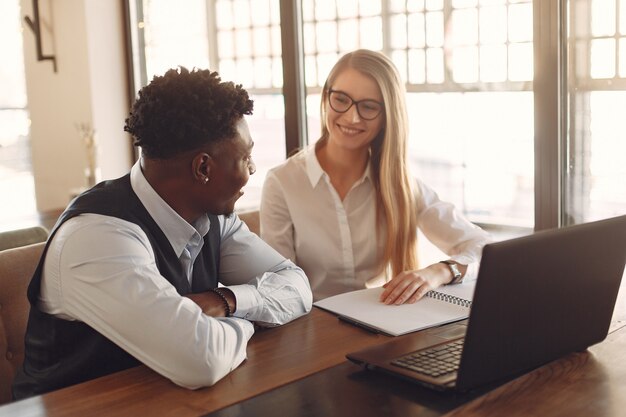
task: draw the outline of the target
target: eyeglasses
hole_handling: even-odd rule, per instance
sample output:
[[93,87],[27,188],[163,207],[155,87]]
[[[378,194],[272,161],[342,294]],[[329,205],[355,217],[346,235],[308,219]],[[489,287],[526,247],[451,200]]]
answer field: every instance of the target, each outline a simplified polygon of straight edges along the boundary
[[357,112],[360,117],[365,120],[373,120],[381,113],[384,107],[382,103],[374,100],[368,99],[357,101],[353,100],[350,96],[340,91],[333,90],[329,90],[329,106],[335,111],[339,113],[345,113],[354,105],[356,106]]

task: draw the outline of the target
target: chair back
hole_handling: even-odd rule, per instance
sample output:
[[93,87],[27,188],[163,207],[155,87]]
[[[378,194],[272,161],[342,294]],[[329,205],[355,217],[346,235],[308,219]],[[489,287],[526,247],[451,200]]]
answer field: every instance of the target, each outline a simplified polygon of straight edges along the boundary
[[248,211],[237,212],[238,217],[245,223],[252,232],[260,236],[260,221],[259,210],[246,210]]
[[0,405],[12,401],[11,386],[17,370],[21,367],[24,359],[24,339],[30,307],[27,297],[27,288],[41,256],[45,243],[36,244],[0,251]]
[[36,243],[42,242],[47,240],[49,233],[47,229],[41,226],[34,226],[19,229],[0,232],[0,251],[12,248],[29,245]]

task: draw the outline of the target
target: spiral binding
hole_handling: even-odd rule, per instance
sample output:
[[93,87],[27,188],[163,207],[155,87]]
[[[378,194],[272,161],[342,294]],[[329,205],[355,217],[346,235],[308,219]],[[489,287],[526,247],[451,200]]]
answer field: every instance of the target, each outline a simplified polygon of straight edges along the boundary
[[432,298],[446,302],[464,307],[469,308],[471,307],[472,301],[468,300],[455,296],[447,294],[442,293],[437,291],[431,290],[426,295]]

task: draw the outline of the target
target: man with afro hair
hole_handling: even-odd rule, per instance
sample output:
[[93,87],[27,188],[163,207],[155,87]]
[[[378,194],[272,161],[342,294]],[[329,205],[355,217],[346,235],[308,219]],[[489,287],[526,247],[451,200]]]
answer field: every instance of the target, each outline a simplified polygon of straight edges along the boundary
[[212,385],[245,360],[247,343],[254,332],[253,324],[276,327],[311,311],[312,296],[308,281],[301,269],[274,251],[233,214],[235,204],[255,167],[251,157],[253,142],[244,116],[252,114],[253,104],[242,86],[222,81],[216,72],[178,68],[156,77],[140,91],[125,125],[142,155],[125,177],[102,182],[73,200],[54,227],[28,290],[31,309],[25,341],[25,361],[13,384],[14,398],[20,399],[72,385],[143,363],[180,386],[192,389]]

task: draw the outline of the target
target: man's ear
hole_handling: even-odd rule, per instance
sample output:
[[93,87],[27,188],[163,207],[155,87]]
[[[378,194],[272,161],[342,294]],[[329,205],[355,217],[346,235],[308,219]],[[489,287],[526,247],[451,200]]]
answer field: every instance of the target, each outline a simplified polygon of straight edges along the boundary
[[213,160],[209,154],[205,152],[201,152],[196,155],[192,160],[192,174],[194,179],[202,184],[206,184],[210,181],[212,168],[214,164]]

